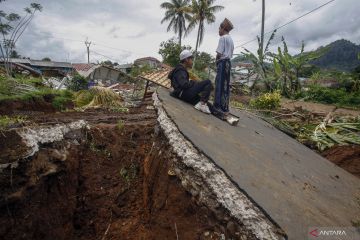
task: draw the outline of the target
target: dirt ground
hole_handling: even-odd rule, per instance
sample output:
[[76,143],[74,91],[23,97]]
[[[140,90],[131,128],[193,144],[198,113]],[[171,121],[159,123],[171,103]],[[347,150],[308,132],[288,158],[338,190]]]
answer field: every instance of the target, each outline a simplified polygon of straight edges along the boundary
[[296,101],[288,99],[283,98],[281,101],[281,107],[286,109],[295,110],[296,110],[300,108],[309,112],[322,113],[326,114],[330,112],[334,111],[336,117],[337,116],[344,116],[344,115],[353,117],[360,116],[360,110],[355,110],[344,108],[336,108],[335,106],[326,104],[316,103],[312,102]]
[[[196,205],[192,200],[190,194],[183,189],[179,179],[168,174],[172,158],[166,138],[157,130],[155,110],[150,107],[151,100],[147,100],[141,107],[132,109],[129,113],[110,113],[103,110],[94,110],[81,113],[76,112],[56,113],[40,113],[41,109],[33,109],[37,114],[29,115],[30,124],[47,125],[71,122],[82,118],[90,123],[92,129],[78,134],[82,136],[77,144],[65,147],[74,138],[70,136],[67,141],[44,145],[33,157],[20,161],[18,168],[7,168],[0,172],[0,233],[1,239],[143,239],[217,239],[221,239],[221,232],[234,239],[240,239],[239,233],[226,231],[226,225],[218,220],[206,208]],[[14,142],[20,140],[15,138],[7,140]]]
[[337,146],[327,150],[321,154],[321,155],[337,165],[356,176],[360,178],[360,146],[356,145],[352,146]]

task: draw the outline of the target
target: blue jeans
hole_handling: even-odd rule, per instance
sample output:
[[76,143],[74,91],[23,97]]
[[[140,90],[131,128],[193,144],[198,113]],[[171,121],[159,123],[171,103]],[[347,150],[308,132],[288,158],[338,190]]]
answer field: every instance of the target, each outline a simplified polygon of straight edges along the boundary
[[224,60],[219,60],[217,63],[217,74],[215,82],[215,92],[214,107],[220,110],[225,113],[229,112],[230,90],[230,79],[231,63],[229,59],[222,59]]

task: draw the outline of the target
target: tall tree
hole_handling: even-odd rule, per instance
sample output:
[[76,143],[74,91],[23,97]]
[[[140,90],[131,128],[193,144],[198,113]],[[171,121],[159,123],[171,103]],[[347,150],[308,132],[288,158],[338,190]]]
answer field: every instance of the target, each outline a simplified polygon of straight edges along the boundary
[[[225,8],[223,6],[215,5],[213,5],[216,0],[192,0],[192,18],[187,29],[186,33],[187,35],[191,31],[198,25],[198,29],[197,36],[195,51],[195,58],[196,58],[198,48],[202,42],[204,38],[205,28],[205,22],[209,24],[214,23],[216,19],[215,14],[216,13],[220,11]],[[193,60],[196,62],[196,59]]]
[[18,14],[14,13],[7,14],[0,10],[0,31],[2,39],[0,43],[0,49],[3,60],[4,58],[5,68],[8,75],[12,72],[10,61],[10,56],[15,47],[17,42],[24,32],[29,25],[31,21],[34,17],[35,13],[42,10],[42,6],[37,3],[31,3],[30,6],[24,9],[26,14],[24,17],[20,17]]
[[166,16],[162,19],[161,24],[165,22],[170,21],[169,25],[168,25],[167,29],[168,33],[172,28],[176,35],[177,34],[178,34],[179,42],[180,47],[181,45],[181,41],[186,29],[186,21],[190,21],[191,19],[191,9],[189,5],[190,0],[172,0],[169,2],[165,2],[160,5],[161,8],[166,10],[165,15]]

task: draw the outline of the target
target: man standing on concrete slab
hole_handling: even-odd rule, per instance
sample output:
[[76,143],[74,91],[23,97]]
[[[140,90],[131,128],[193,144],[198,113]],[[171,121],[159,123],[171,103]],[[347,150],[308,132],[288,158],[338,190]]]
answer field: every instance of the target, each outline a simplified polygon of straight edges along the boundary
[[211,113],[208,102],[213,87],[210,80],[194,81],[189,79],[189,74],[187,70],[192,68],[193,64],[193,57],[192,53],[188,50],[183,50],[180,55],[180,62],[170,73],[168,77],[171,81],[171,84],[174,90],[171,94],[171,96],[178,98],[193,105],[196,109],[205,113],[209,114]]
[[216,52],[217,52],[216,60],[217,68],[217,74],[215,82],[215,92],[214,107],[222,112],[225,120],[232,124],[236,123],[240,120],[234,117],[229,115],[230,86],[230,79],[231,63],[230,59],[232,58],[234,49],[234,44],[232,39],[229,33],[233,28],[233,24],[226,18],[221,24],[219,28],[219,33],[220,37],[218,45]]

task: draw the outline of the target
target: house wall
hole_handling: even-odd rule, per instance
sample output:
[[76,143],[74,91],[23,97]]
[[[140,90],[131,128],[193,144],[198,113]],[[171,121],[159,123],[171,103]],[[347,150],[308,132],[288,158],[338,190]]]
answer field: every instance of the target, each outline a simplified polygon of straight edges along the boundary
[[93,80],[102,80],[103,84],[112,84],[120,82],[121,83],[125,83],[129,81],[131,79],[125,75],[121,72],[120,71],[104,67],[99,67],[90,75],[90,79]]

